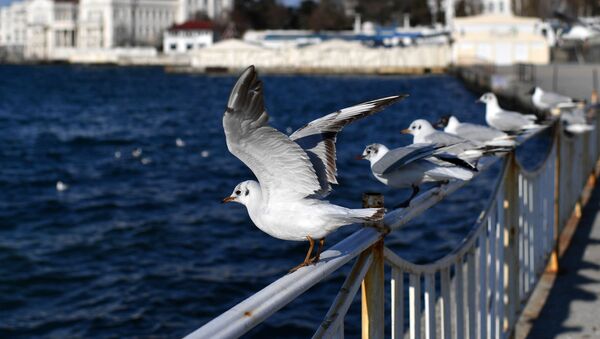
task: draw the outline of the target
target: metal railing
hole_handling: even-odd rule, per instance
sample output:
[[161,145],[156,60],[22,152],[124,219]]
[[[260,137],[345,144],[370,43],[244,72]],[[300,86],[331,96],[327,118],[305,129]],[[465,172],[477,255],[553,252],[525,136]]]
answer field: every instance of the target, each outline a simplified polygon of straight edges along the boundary
[[580,195],[596,165],[599,147],[598,128],[590,133],[571,137],[564,135],[560,122],[520,137],[520,145],[550,131],[552,140],[545,159],[535,170],[528,170],[518,161],[514,151],[502,157],[484,158],[480,163],[480,174],[498,161],[503,161],[502,168],[487,207],[481,214],[470,233],[454,251],[432,263],[419,265],[402,258],[384,245],[385,234],[401,227],[450,194],[468,183],[459,181],[428,191],[414,199],[411,207],[387,212],[381,227],[364,227],[324,252],[319,263],[284,276],[187,336],[187,338],[234,338],[242,335],[351,260],[358,257],[313,338],[344,338],[344,318],[359,289],[362,288],[362,338],[383,338],[385,319],[385,285],[384,264],[391,266],[391,338],[506,338],[512,333],[523,307],[552,255],[556,255],[558,235],[574,209],[580,208]]

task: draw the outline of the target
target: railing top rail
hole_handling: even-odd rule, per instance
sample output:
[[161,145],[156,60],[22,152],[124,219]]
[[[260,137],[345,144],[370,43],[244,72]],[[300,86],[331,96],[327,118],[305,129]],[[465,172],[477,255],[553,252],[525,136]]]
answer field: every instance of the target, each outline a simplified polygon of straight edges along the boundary
[[284,276],[264,288],[190,334],[185,337],[189,339],[196,338],[228,338],[240,336],[263,321],[269,316],[286,305],[295,298],[345,264],[383,237],[382,233],[371,227],[364,227],[322,253],[320,262],[316,265],[309,266]]
[[[552,152],[554,152],[557,146],[558,140],[557,136],[559,132],[560,134],[558,120],[556,120],[545,129],[553,128],[551,145],[547,148],[546,153],[544,159],[541,163],[537,165],[535,169],[528,170],[518,159],[518,157],[515,157],[516,164],[519,168],[522,175],[528,178],[532,178],[538,175],[545,167],[548,161],[550,160]],[[538,131],[540,132],[535,135],[542,134],[540,133],[546,129]],[[519,145],[522,145],[527,139],[520,143]]]

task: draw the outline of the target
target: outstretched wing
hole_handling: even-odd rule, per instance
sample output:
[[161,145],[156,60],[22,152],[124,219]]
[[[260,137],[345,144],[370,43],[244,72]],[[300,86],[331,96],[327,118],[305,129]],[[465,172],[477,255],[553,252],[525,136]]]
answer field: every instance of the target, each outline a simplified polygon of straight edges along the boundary
[[250,168],[260,183],[264,200],[276,199],[281,200],[308,196],[313,194],[321,189],[317,176],[307,154],[301,147],[286,136],[268,125],[268,115],[264,108],[263,91],[262,84],[253,66],[249,66],[241,75],[231,92],[226,111],[223,117],[223,124],[228,150]]
[[444,145],[440,145],[425,143],[421,143],[417,144],[414,144],[394,149],[388,152],[378,161],[372,166],[372,171],[379,175],[385,175],[412,162],[432,156],[439,149],[445,147]]
[[351,107],[345,108],[315,120],[311,122],[294,132],[289,138],[295,141],[306,151],[319,179],[321,187],[319,194],[325,196],[331,189],[331,184],[337,184],[336,149],[335,145],[337,134],[347,125],[361,118],[369,116],[378,112],[390,105],[400,100],[404,99],[407,95],[396,95],[362,103]]

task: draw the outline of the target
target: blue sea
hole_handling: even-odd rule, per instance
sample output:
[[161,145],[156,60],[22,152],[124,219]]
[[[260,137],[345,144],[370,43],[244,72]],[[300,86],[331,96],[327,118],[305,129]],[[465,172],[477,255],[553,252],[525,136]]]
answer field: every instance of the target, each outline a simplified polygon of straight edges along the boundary
[[[158,68],[137,68],[56,66],[0,66],[0,338],[177,338],[185,335],[285,274],[303,259],[308,244],[275,240],[254,227],[242,205],[219,203],[238,182],[252,178],[252,173],[226,149],[221,119],[234,80],[234,76],[169,74]],[[283,131],[292,131],[315,118],[353,104],[398,93],[409,93],[410,97],[378,114],[348,127],[338,137],[339,184],[328,200],[349,207],[359,207],[363,191],[383,192],[388,207],[403,201],[411,192],[386,188],[371,176],[367,162],[354,160],[368,143],[379,142],[394,148],[411,142],[410,137],[399,133],[415,118],[435,119],[450,112],[462,120],[484,123],[484,106],[475,102],[477,95],[468,91],[459,80],[447,75],[405,76],[263,76],[266,106],[273,126]],[[496,167],[386,239],[387,245],[405,258],[421,263],[444,256],[461,241],[486,203],[498,171]],[[311,336],[327,311],[350,266],[329,277],[248,334],[247,338],[303,338]],[[359,309],[354,304],[346,320],[347,338],[359,337]],[[348,226],[327,238],[327,247],[357,230],[359,226]],[[56,191],[58,180],[69,186],[65,191]],[[176,144],[177,137],[185,144],[182,148]]]

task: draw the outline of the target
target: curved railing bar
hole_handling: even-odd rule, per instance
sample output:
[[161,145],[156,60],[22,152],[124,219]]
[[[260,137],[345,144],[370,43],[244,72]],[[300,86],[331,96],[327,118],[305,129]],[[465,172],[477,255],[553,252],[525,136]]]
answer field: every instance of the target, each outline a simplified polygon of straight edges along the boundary
[[528,178],[532,178],[540,174],[542,170],[544,170],[547,163],[554,151],[558,142],[558,139],[556,133],[560,133],[558,126],[558,121],[555,120],[549,127],[554,128],[552,139],[552,143],[550,147],[548,147],[544,161],[540,164],[534,169],[529,170],[524,167],[519,161],[517,157],[515,157],[515,162],[523,176]]
[[498,198],[498,194],[505,180],[507,169],[510,165],[510,157],[505,157],[504,165],[498,178],[493,192],[488,200],[487,206],[482,214],[478,218],[474,226],[458,247],[443,257],[436,260],[430,263],[424,264],[416,264],[402,258],[395,254],[392,250],[387,247],[384,250],[384,257],[395,265],[410,273],[426,273],[430,274],[436,272],[441,269],[455,264],[458,258],[462,258],[466,253],[472,249],[474,243],[478,238],[481,232],[485,227],[486,220],[494,208]]

